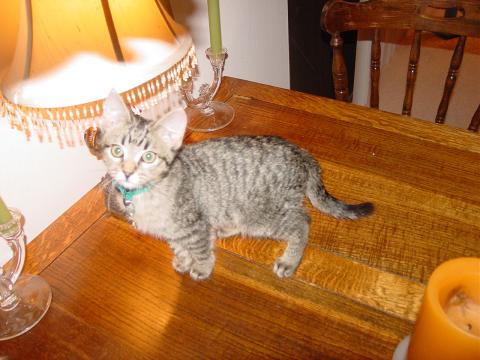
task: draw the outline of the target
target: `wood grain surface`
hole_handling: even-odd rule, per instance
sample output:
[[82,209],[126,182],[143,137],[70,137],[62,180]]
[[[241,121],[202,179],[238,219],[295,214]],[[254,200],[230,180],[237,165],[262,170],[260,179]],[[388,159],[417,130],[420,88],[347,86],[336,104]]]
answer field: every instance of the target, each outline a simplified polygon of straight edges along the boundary
[[447,259],[464,256],[480,256],[480,144],[478,135],[464,131],[313,96],[225,77],[219,96],[233,106],[236,112],[234,122],[225,129],[210,134],[188,133],[186,142],[196,142],[207,138],[236,134],[268,134],[282,136],[308,149],[322,163],[325,185],[334,196],[350,202],[372,201],[376,207],[374,215],[358,221],[338,221],[318,212],[306,201],[312,217],[310,240],[303,261],[294,277],[282,280],[272,273],[272,264],[285,245],[271,240],[232,238],[217,241],[217,262],[211,280],[199,282],[175,273],[171,266],[172,254],[163,242],[140,234],[127,224],[105,213],[102,194],[96,187],[30,244],[27,270],[40,273],[52,286],[54,299],[50,310],[37,327],[19,338],[0,343],[0,355],[15,359],[344,359],[390,359],[394,348],[403,337],[411,332],[427,281],[434,268]]

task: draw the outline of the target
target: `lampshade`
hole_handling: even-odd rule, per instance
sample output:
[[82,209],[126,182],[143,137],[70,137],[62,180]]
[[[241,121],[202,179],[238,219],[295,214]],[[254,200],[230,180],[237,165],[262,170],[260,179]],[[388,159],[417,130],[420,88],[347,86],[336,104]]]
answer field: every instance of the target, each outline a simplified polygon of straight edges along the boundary
[[57,140],[63,145],[74,145],[85,129],[95,124],[96,120],[102,113],[102,101],[113,89],[122,94],[125,102],[141,111],[155,107],[166,109],[180,99],[175,89],[180,80],[188,80],[196,66],[195,54],[191,38],[184,28],[174,21],[158,0],[23,0],[20,5],[19,28],[15,53],[12,63],[1,84],[3,112],[7,115],[13,127],[23,131],[30,137],[32,132],[36,132],[40,140]]

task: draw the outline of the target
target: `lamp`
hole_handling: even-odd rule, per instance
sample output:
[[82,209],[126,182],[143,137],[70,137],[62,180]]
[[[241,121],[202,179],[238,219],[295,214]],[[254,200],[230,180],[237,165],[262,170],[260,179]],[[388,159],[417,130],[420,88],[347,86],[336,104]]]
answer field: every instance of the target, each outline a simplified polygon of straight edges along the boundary
[[[95,126],[98,119],[102,114],[103,99],[114,89],[121,94],[125,102],[139,111],[168,112],[170,108],[180,105],[181,99],[179,88],[180,82],[187,82],[195,70],[196,60],[192,40],[188,33],[169,16],[159,0],[21,0],[19,4],[19,22],[16,47],[12,62],[1,83],[0,110],[10,121],[12,127],[24,132],[29,139],[35,133],[40,141],[56,141],[62,146],[72,146],[82,143],[85,130]],[[13,252],[13,257],[6,271],[0,266],[0,340],[6,340],[22,334],[37,324],[47,311],[51,300],[51,291],[47,283],[40,278],[21,274],[25,258],[25,248],[23,226],[20,212],[6,208],[0,198],[0,240],[6,240]]]
[[66,1],[44,0],[25,0],[20,2],[19,29],[14,59],[1,84],[1,99],[3,112],[10,120],[11,126],[26,133],[28,139],[34,132],[40,140],[57,140],[61,146],[71,146],[82,142],[81,137],[86,129],[95,125],[98,118],[102,113],[102,102],[112,88],[121,94],[125,102],[141,111],[152,108],[158,111],[168,111],[170,106],[177,106],[181,100],[177,90],[179,83],[187,80],[191,77],[196,65],[196,60],[192,39],[183,27],[173,21],[159,0],[72,0]]

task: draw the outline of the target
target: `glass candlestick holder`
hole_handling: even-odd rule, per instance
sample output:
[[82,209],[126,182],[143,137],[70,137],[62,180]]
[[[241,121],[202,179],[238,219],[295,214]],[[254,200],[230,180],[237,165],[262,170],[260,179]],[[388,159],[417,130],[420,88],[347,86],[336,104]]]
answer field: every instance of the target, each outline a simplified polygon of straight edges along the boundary
[[4,224],[0,225],[0,238],[5,240],[13,252],[13,256],[10,265],[7,269],[0,267],[0,341],[10,339],[18,336],[26,332],[36,325],[43,317],[47,311],[50,305],[52,297],[51,289],[47,282],[41,277],[33,275],[21,275],[25,260],[25,237],[22,224],[22,216],[16,209],[9,209],[12,215],[12,219]]
[[217,92],[220,86],[222,77],[225,60],[227,56],[227,50],[225,49],[218,53],[214,53],[209,47],[205,53],[211,64],[214,77],[211,85],[205,84],[201,85],[199,89],[199,95],[196,99],[192,94],[193,88],[193,82],[190,80],[182,84],[181,89],[186,101],[187,105],[186,111],[188,119],[188,128],[193,131],[205,132],[209,132],[223,128],[230,124],[234,117],[234,109],[229,105],[223,102],[217,101],[213,101],[213,98]]

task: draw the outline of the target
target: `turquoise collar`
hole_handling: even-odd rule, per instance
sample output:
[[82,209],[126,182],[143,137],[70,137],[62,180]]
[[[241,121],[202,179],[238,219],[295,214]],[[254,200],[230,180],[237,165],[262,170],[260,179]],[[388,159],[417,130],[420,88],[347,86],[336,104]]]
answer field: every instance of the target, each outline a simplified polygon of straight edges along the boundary
[[131,190],[127,189],[113,180],[112,179],[112,184],[114,185],[117,190],[119,190],[123,197],[124,201],[132,202],[134,196],[141,194],[150,190],[150,187],[147,185],[140,188],[133,189]]

